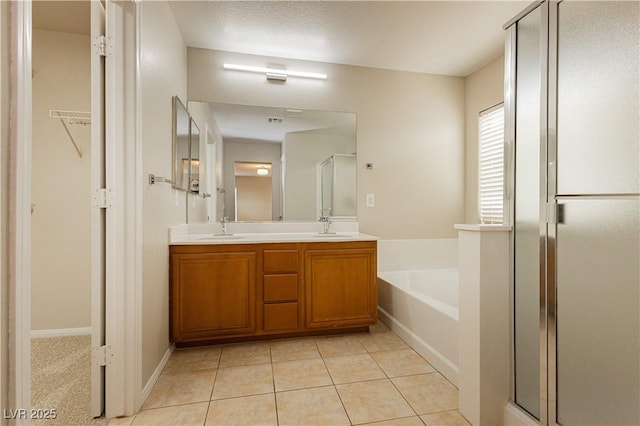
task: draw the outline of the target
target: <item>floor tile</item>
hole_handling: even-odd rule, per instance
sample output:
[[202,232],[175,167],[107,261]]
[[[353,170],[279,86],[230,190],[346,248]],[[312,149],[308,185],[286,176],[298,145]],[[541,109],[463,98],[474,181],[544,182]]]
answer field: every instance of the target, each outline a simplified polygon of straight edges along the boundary
[[298,360],[273,363],[273,373],[276,392],[298,389],[330,385],[334,384],[333,383],[322,359],[318,359]]
[[470,423],[462,416],[458,410],[451,411],[445,411],[421,416],[422,420],[424,421],[427,426],[470,426]]
[[316,358],[320,358],[320,354],[314,339],[297,339],[293,340],[284,340],[273,342],[271,344],[271,354],[272,362],[288,361],[292,360]]
[[217,369],[222,349],[220,346],[208,346],[210,347],[194,348],[176,349],[169,360],[163,371],[163,374],[198,370]]
[[208,401],[203,403],[192,404],[143,410],[138,413],[131,424],[132,426],[139,425],[190,425],[202,425],[207,415],[207,410],[209,405]]
[[163,407],[207,401],[209,400],[216,375],[216,370],[203,370],[199,371],[167,374],[161,374],[151,393],[144,404],[143,409]]
[[366,354],[360,354],[332,357],[327,357],[324,361],[335,384],[349,383],[354,382],[386,378],[385,374],[378,366],[371,356]]
[[275,396],[272,392],[268,394],[251,396],[212,401],[206,419],[205,425],[277,425],[277,418],[275,400]]
[[276,393],[276,397],[278,413],[278,424],[282,426],[285,425],[316,425],[320,426],[339,425],[350,425],[349,420],[337,392],[333,386],[323,387]]
[[356,424],[386,420],[412,416],[416,414],[402,396],[388,379],[362,382],[340,385],[336,385],[336,388],[352,423]]
[[390,330],[385,324],[379,321],[378,323],[374,325],[369,327],[369,332],[372,333],[385,332],[389,332]]
[[412,349],[395,350],[370,353],[372,357],[389,377],[395,377],[428,373],[432,373],[436,371],[431,365]]
[[458,390],[442,376],[438,372],[429,374],[401,377],[391,379],[398,389],[419,415],[449,410],[454,410],[458,408]]
[[254,395],[274,392],[273,384],[272,369],[271,364],[263,364],[259,365],[254,365],[224,368],[219,369],[213,388],[213,392],[211,398],[213,400],[233,397]]
[[111,418],[105,423],[109,426],[130,426],[134,420],[135,416],[124,416],[122,417]]
[[390,332],[378,332],[376,333],[371,333],[362,335],[359,340],[368,352],[373,352],[403,349],[410,348],[407,344],[394,333]]
[[417,416],[411,416],[413,417],[408,417],[378,422],[362,424],[359,426],[424,426],[423,421]]
[[246,344],[229,345],[223,347],[219,367],[219,368],[246,365],[250,365],[270,363],[271,362],[270,347],[268,343],[244,343]]
[[348,335],[343,336],[329,337],[316,339],[317,346],[320,352],[323,357],[338,356],[362,353],[366,353],[366,349],[360,344],[358,336]]

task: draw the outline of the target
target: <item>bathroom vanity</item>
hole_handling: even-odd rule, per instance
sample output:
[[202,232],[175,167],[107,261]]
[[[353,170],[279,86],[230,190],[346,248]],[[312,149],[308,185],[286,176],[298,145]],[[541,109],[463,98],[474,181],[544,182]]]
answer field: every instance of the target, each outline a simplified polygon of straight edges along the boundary
[[365,330],[377,321],[377,243],[375,237],[357,233],[325,235],[314,233],[300,234],[261,234],[224,237],[191,237],[172,242],[170,249],[170,338],[178,346],[250,340]]

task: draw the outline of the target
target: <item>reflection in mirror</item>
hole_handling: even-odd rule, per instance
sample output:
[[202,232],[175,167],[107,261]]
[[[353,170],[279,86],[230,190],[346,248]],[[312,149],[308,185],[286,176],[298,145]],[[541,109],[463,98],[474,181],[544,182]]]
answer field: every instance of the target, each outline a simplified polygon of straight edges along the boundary
[[188,173],[189,191],[194,194],[199,194],[199,190],[200,174],[199,176],[200,166],[199,149],[200,133],[199,129],[193,118],[190,119],[190,147],[189,151],[190,165],[188,168]]
[[172,179],[175,183],[175,188],[183,190],[187,190],[189,181],[189,158],[190,145],[189,141],[190,125],[190,117],[186,108],[177,96],[172,97],[173,111],[173,119],[172,123],[173,131],[173,158]]
[[356,214],[356,159],[355,155],[345,154],[334,154],[321,164],[321,183],[322,187],[321,192],[322,196],[321,203],[321,215],[324,217],[343,218],[355,218]]
[[235,188],[236,193],[235,219],[237,221],[270,221],[272,209],[272,178],[271,174],[272,168],[272,163],[254,163],[236,162],[234,166]]
[[[321,166],[327,159],[335,156],[346,155],[351,159],[353,168],[351,172],[332,175],[334,204],[332,216],[336,217],[338,204],[342,202],[339,214],[340,218],[355,218],[355,195],[356,113],[292,109],[287,108],[214,103],[204,103],[212,111],[214,123],[222,138],[222,181],[218,204],[224,205],[223,216],[240,221],[267,221],[272,220],[305,221],[316,220],[322,216],[322,175]],[[238,179],[236,175],[236,164],[254,164],[253,173],[257,176],[257,164],[270,165],[271,194],[269,203],[265,201],[263,191],[261,200],[251,200],[252,205],[261,207],[245,214],[241,206],[247,203],[247,199],[238,199]],[[349,205],[349,209],[342,209],[342,204]],[[263,188],[266,181],[261,181]]]

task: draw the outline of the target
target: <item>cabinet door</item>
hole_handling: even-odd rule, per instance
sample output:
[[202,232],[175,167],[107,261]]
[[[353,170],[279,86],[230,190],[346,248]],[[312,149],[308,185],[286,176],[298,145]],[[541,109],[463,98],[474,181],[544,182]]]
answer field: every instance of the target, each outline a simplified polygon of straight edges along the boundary
[[255,322],[256,254],[252,252],[220,252],[222,253],[176,254],[172,258],[171,321],[172,340],[179,341],[202,339],[224,335],[253,333],[256,329]]
[[343,249],[314,249],[305,251],[306,327],[311,328],[370,325],[376,323],[376,260],[374,248]]

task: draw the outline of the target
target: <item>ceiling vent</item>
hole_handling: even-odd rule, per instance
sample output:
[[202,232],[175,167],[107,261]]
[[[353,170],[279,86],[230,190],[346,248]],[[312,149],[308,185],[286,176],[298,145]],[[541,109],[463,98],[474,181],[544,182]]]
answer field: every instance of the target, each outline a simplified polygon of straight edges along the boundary
[[268,117],[267,119],[269,123],[281,123],[283,122],[283,118],[279,117]]
[[302,115],[303,111],[304,110],[298,109],[286,109],[285,112],[287,117],[299,117]]

